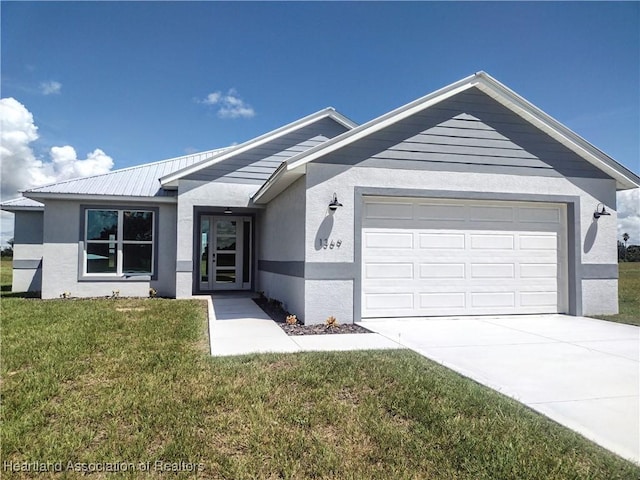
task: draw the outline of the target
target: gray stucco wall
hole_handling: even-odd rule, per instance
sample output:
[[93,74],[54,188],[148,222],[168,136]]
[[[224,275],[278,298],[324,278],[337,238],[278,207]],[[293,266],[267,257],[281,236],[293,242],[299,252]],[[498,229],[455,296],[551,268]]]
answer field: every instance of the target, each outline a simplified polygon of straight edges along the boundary
[[[81,230],[81,213],[83,205],[102,206],[99,202],[89,202],[48,200],[45,205],[44,219],[42,289],[42,298],[57,298],[64,292],[70,292],[72,296],[83,297],[106,296],[111,295],[113,291],[119,290],[121,296],[133,296],[148,297],[150,287],[155,288],[160,296],[175,297],[175,270],[176,206],[172,204],[135,204],[136,208],[158,208],[157,226],[157,237],[154,244],[157,251],[156,280],[125,279],[117,278],[106,280],[79,280],[80,256],[83,246],[83,234]],[[131,208],[133,204],[104,203],[104,208]]]
[[14,244],[12,292],[36,292],[41,290],[42,274],[42,267],[43,211],[16,211],[14,219]]
[[[528,176],[490,173],[433,171],[424,168],[410,171],[400,169],[312,163],[307,166],[306,218],[305,267],[305,316],[320,321],[333,312],[340,312],[343,316],[339,321],[346,323],[359,320],[359,251],[358,247],[360,223],[358,218],[363,190],[381,195],[398,196],[420,196],[421,191],[438,191],[445,195],[473,198],[474,194],[484,195],[485,199],[506,200],[549,201],[553,198],[574,197],[578,214],[576,247],[577,263],[574,274],[577,285],[576,312],[580,314],[617,313],[617,274],[603,275],[610,278],[590,279],[583,275],[583,265],[588,264],[586,276],[594,276],[594,272],[613,272],[617,262],[615,198],[615,183],[613,179],[590,178],[569,178],[550,176]],[[336,211],[331,222],[327,222],[327,205],[335,191],[344,206]],[[328,242],[342,240],[339,248],[318,248],[315,232],[322,231]],[[593,222],[593,213],[598,203],[604,203],[612,215]],[[609,293],[595,295],[594,291],[600,288]],[[311,278],[312,271],[324,281]]]
[[305,179],[301,178],[292,185],[284,192],[268,204],[266,209],[258,216],[257,242],[258,248],[258,279],[257,290],[264,292],[267,297],[275,298],[283,302],[288,310],[297,315],[300,320],[305,319],[304,293],[305,225],[305,210],[306,204]]

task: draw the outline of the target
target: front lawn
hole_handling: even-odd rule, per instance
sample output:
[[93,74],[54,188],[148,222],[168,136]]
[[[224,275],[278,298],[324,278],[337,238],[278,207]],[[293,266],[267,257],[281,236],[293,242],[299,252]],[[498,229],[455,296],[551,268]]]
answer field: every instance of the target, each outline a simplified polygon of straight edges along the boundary
[[640,326],[640,262],[628,262],[626,263],[619,263],[619,290],[618,294],[619,300],[619,314],[606,316],[597,316],[594,318]]
[[[201,467],[198,478],[316,478],[397,479],[401,478],[512,479],[628,479],[640,477],[640,469],[514,401],[406,350],[388,351],[256,355],[227,358],[210,358],[206,349],[205,310],[201,302],[156,299],[44,300],[2,298],[2,434],[2,462],[60,462],[61,468],[94,469],[126,461],[127,477],[162,476],[154,461],[170,462],[163,469],[183,469],[177,477],[194,478],[188,470]],[[9,473],[4,466],[3,478],[33,478],[35,473]]]

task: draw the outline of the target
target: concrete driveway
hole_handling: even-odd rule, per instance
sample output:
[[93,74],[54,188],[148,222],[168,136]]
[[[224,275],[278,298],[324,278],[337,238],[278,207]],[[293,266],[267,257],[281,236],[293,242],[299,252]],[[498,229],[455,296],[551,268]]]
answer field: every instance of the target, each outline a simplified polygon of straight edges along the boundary
[[523,316],[439,318],[382,319],[363,321],[362,325],[431,359],[519,401],[625,458],[640,464],[640,328],[587,318],[561,315],[529,315]]

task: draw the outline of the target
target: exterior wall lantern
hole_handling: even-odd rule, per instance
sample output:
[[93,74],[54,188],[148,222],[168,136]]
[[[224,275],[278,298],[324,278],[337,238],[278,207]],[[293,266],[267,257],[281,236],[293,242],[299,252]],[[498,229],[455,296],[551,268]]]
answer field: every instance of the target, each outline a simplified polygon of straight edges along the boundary
[[330,205],[328,207],[330,211],[335,212],[336,211],[338,207],[342,207],[343,205],[338,201],[336,193],[334,192],[333,198],[329,204]]
[[597,206],[595,211],[593,215],[595,219],[599,219],[602,216],[607,216],[611,215],[610,212],[606,211],[604,204],[600,203]]

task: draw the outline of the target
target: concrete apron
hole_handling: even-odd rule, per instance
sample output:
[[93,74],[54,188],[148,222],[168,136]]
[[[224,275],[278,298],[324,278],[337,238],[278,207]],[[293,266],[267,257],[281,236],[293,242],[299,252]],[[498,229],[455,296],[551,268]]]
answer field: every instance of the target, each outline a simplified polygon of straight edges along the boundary
[[636,463],[640,463],[640,331],[638,327],[586,318],[561,315],[524,315],[522,316],[390,319],[372,319],[360,323],[368,329],[379,333],[439,363],[517,400],[615,453]]

